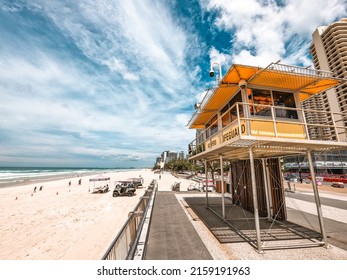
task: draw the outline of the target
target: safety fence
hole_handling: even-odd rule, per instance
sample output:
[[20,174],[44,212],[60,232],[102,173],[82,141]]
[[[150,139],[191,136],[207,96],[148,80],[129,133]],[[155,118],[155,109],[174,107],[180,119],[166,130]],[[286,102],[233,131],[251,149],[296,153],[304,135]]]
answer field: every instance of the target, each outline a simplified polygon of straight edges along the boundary
[[157,183],[154,179],[147,189],[145,193],[139,201],[132,212],[130,212],[127,220],[115,238],[102,258],[102,260],[126,260],[133,259],[135,254],[138,241],[140,237],[142,228],[145,221],[146,215],[150,206],[152,206],[152,203],[148,203],[154,199],[154,198],[157,187]]

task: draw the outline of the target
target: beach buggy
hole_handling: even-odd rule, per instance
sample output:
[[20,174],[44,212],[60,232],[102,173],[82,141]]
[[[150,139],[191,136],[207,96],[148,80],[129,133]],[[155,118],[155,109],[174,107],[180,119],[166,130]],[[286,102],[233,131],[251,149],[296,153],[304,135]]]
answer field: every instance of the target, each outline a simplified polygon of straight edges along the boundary
[[143,185],[143,178],[141,177],[137,177],[139,178],[128,178],[127,181],[132,181],[135,188],[138,188]]
[[136,188],[133,183],[132,181],[118,181],[116,182],[115,183],[115,188],[113,192],[113,197],[122,196],[133,196],[136,190]]

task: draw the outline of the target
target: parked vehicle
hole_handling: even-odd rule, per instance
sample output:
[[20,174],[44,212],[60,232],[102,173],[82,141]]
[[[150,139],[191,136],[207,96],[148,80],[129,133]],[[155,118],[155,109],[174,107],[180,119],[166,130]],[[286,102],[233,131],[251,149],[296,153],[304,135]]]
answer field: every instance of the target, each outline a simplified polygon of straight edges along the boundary
[[174,191],[180,191],[180,184],[182,183],[178,182],[176,182],[171,186],[171,190]]
[[186,189],[189,191],[201,191],[201,188],[199,183],[191,183],[189,187]]
[[207,191],[209,192],[213,192],[215,190],[215,186],[213,181],[212,179],[208,179],[207,181],[207,185],[206,182],[206,180],[203,180],[202,183],[203,187],[202,185],[202,191],[205,192],[206,192],[206,184],[207,186]]
[[136,187],[134,186],[132,181],[118,181],[116,182],[115,183],[115,188],[113,192],[113,197],[122,196],[133,196],[136,191]]
[[94,187],[92,193],[107,193],[109,191],[109,187],[108,184],[104,186],[102,186]]
[[334,182],[330,185],[333,187],[340,188],[344,188],[344,184],[341,182]]
[[126,180],[128,181],[132,181],[132,184],[133,182],[135,188],[137,188],[143,185],[143,178],[141,177],[137,177],[139,178],[130,178]]

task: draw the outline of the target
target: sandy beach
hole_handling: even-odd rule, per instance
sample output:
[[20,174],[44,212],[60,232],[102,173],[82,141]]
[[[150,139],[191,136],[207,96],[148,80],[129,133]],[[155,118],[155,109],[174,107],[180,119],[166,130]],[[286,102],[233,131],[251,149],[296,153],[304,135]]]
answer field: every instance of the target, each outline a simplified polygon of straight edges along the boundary
[[[147,187],[153,179],[157,179],[160,190],[170,190],[172,184],[176,181],[182,182],[182,187],[187,188],[191,181],[176,178],[169,174],[162,174],[159,181],[159,175],[149,170],[139,170],[109,173],[101,174],[110,177],[110,192],[102,194],[92,194],[94,183],[88,180],[98,175],[75,177],[69,177],[62,179],[38,183],[0,188],[0,203],[1,207],[0,218],[0,259],[5,260],[99,260],[103,255],[127,219],[129,212],[133,210]],[[143,187],[136,190],[136,194],[132,197],[112,197],[112,192],[114,188],[114,181],[141,176],[144,180]],[[82,184],[78,185],[78,179],[82,179]],[[35,185],[37,190],[33,192]],[[39,191],[40,186],[44,187]]]
[[[0,203],[1,207],[0,218],[0,259],[19,260],[34,260],[38,259],[43,260],[95,260],[100,259],[126,220],[128,214],[135,206],[153,177],[153,172],[146,170],[139,171],[119,172],[102,175],[111,177],[110,192],[102,194],[92,194],[94,183],[89,182],[89,178],[95,177],[96,175],[68,178],[52,181],[0,189]],[[113,184],[114,180],[120,180],[132,177],[138,177],[141,175],[144,179],[144,187],[137,189],[135,197],[112,197]],[[82,184],[78,185],[78,179],[82,179]],[[37,186],[37,191],[33,192],[35,186]],[[41,184],[44,188],[39,191]],[[72,182],[69,188],[69,181]]]

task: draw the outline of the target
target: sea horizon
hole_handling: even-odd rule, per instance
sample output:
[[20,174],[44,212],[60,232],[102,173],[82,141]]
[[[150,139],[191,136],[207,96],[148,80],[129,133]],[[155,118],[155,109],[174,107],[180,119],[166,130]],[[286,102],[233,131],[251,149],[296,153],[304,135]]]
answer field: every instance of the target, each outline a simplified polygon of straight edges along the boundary
[[148,169],[144,167],[142,168],[134,167],[0,167],[0,187],[12,186],[13,185],[33,183],[49,179],[58,179],[63,178],[69,176],[77,176],[90,175],[99,173],[123,171],[131,170],[135,170]]

